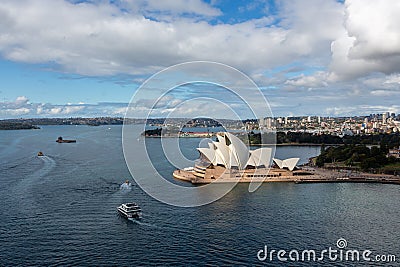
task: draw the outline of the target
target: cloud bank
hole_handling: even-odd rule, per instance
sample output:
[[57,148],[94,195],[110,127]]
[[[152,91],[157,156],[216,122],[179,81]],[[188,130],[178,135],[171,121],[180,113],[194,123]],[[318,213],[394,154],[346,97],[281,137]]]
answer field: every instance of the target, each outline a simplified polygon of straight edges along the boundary
[[[253,2],[254,6],[237,7],[238,10],[254,10],[256,3],[264,15],[243,20],[223,20],[225,9],[217,5],[218,1],[205,2],[200,0],[155,1],[131,0],[106,1],[22,0],[3,0],[0,9],[0,55],[5,59],[16,62],[42,64],[50,71],[97,77],[114,77],[120,74],[136,77],[146,77],[168,66],[186,61],[203,60],[220,62],[238,68],[253,78],[262,88],[277,113],[301,113],[342,115],[351,112],[377,112],[377,108],[397,110],[395,98],[399,96],[400,44],[400,2],[391,0],[348,0],[344,2],[332,0],[285,0],[275,1],[275,11],[270,13],[271,8],[267,2]],[[90,114],[89,105],[67,105],[61,106],[39,103],[33,104],[22,98],[13,102],[1,102],[3,116]]]
[[[0,28],[0,53],[9,60],[32,63],[50,63],[59,70],[84,75],[112,75],[120,73],[135,74],[148,74],[165,67],[185,61],[204,60],[221,62],[251,72],[256,72],[312,56],[317,60],[322,60],[329,50],[329,45],[339,33],[343,10],[342,5],[333,1],[310,0],[305,3],[299,0],[282,3],[282,25],[276,24],[273,17],[265,17],[234,24],[219,23],[213,24],[208,21],[208,17],[218,17],[221,11],[199,0],[182,1],[117,1],[117,5],[104,2],[75,4],[61,0],[32,1],[28,0],[16,1],[4,0],[0,8],[0,15],[3,21]],[[161,19],[151,18],[156,13]],[[192,14],[192,16],[177,16],[181,14]]]

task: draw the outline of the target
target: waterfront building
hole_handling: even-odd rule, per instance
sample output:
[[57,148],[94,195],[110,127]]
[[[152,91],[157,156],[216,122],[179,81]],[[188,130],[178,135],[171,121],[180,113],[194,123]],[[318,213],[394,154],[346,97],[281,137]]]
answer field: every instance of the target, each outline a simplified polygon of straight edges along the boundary
[[392,149],[389,149],[388,155],[387,153],[388,158],[389,157],[391,156],[396,158],[400,158],[400,147]]
[[[200,158],[196,161],[195,166],[175,171],[173,176],[178,179],[188,181],[195,183],[226,182],[240,182],[263,181],[294,181],[300,175],[310,175],[312,174],[296,168],[299,158],[292,158],[283,160],[272,158],[272,148],[266,147],[251,150],[236,136],[228,132],[221,132],[216,135],[217,141],[208,142],[208,147],[197,148],[200,154]],[[272,162],[275,162],[276,166],[272,167]]]

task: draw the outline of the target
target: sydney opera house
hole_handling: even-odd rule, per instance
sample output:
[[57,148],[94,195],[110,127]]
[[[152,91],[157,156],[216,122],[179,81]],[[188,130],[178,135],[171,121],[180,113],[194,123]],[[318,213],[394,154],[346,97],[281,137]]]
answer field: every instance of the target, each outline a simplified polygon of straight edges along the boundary
[[296,167],[300,158],[291,158],[283,160],[272,158],[272,148],[265,147],[251,150],[236,136],[227,132],[222,132],[217,134],[217,141],[208,142],[208,147],[201,148],[197,148],[200,154],[200,158],[196,162],[194,167],[190,167],[180,170],[176,170],[173,175],[177,179],[188,181],[197,184],[215,182],[242,182],[261,181],[265,182],[272,181],[293,181],[300,175],[311,175]]

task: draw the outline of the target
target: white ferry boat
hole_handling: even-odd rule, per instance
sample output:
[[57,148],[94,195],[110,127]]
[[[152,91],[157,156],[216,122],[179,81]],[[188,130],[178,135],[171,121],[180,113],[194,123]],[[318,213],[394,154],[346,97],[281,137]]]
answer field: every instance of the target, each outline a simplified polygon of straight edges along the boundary
[[142,215],[141,209],[136,203],[132,202],[133,203],[125,203],[119,206],[118,207],[117,209],[120,215],[128,219],[140,219]]

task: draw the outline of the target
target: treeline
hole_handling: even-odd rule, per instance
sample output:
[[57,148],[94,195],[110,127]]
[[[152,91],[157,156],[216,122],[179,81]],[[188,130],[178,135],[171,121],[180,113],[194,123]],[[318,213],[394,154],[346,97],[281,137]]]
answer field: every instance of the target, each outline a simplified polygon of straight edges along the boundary
[[392,164],[400,162],[399,159],[392,157],[387,157],[388,147],[382,144],[380,147],[373,146],[370,148],[363,144],[357,145],[350,144],[352,145],[347,145],[331,147],[323,150],[316,160],[316,165],[320,167],[326,166],[328,164],[339,166],[355,167],[359,168],[364,171],[369,171],[381,168],[389,164]]
[[[276,132],[276,143],[279,144],[291,143],[302,144],[358,144],[379,145],[383,145],[387,146],[391,148],[400,146],[400,133],[392,134],[384,134],[362,135],[346,135],[342,137],[336,135],[324,134],[319,135],[310,133],[292,132]],[[261,141],[261,134],[259,133],[250,132],[248,136],[250,144],[261,144],[267,140],[268,142],[273,143],[274,138],[271,134],[267,133],[263,133],[263,137]]]
[[19,130],[36,129],[40,129],[40,128],[34,125],[27,123],[20,123],[4,121],[0,121],[0,130]]
[[278,144],[287,143],[299,143],[326,144],[341,144],[343,140],[338,136],[324,134],[320,135],[313,134],[309,133],[293,132],[278,132],[277,135],[277,142]]
[[157,129],[153,129],[145,130],[142,134],[142,135],[147,136],[161,136],[162,132],[162,128],[155,128]]

